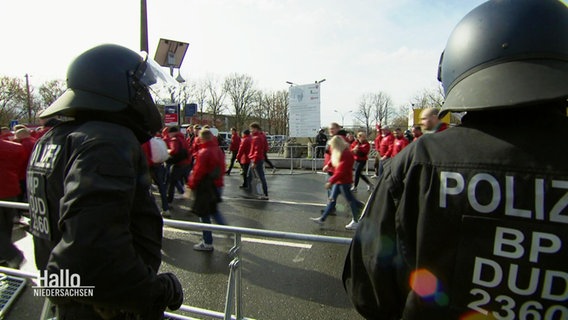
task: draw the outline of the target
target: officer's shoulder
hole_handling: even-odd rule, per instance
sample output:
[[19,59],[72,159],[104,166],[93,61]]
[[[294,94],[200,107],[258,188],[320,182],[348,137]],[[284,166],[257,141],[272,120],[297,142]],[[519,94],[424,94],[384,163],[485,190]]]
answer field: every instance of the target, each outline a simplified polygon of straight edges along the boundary
[[88,121],[79,124],[74,128],[73,133],[77,135],[81,135],[86,138],[91,139],[110,140],[118,142],[125,141],[136,140],[134,133],[128,127],[113,123],[104,121]]

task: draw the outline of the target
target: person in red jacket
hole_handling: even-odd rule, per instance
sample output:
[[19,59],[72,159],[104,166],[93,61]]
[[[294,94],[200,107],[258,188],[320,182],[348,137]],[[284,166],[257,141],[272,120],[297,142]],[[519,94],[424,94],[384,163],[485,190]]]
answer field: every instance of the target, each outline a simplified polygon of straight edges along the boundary
[[[180,194],[183,195],[183,185],[185,182],[189,173],[191,161],[191,157],[189,154],[188,147],[185,138],[176,126],[169,128],[168,132],[170,139],[168,143],[168,147],[171,158],[167,162],[172,164],[169,176],[168,191],[168,202],[173,203],[176,185],[181,184]],[[182,199],[181,195],[178,199]]]
[[[187,184],[194,194],[194,208],[191,210],[199,216],[202,223],[211,223],[211,215],[218,224],[226,225],[225,219],[218,209],[217,205],[220,200],[223,184],[223,174],[225,170],[225,156],[216,139],[209,129],[202,129],[199,135],[200,144],[195,163]],[[199,251],[214,251],[213,240],[211,231],[204,230],[202,241],[192,247]]]
[[356,164],[354,183],[350,191],[356,192],[359,181],[361,179],[367,183],[369,192],[372,189],[373,185],[367,177],[362,172],[368,160],[368,155],[370,151],[370,144],[367,140],[367,135],[363,132],[357,132],[357,138],[351,145],[351,150],[353,154]]
[[[23,164],[26,160],[24,147],[18,143],[0,139],[0,177],[2,177],[2,183],[0,183],[0,200],[5,201],[15,201],[21,192],[19,181],[18,172]],[[24,260],[24,255],[12,242],[13,219],[16,214],[16,209],[4,207],[0,207],[0,266],[19,269]]]
[[[146,157],[150,175],[155,184],[158,188],[160,194],[161,200],[162,211],[161,212],[162,217],[167,218],[171,217],[169,204],[167,197],[167,170],[163,163],[155,163],[151,160],[153,159],[152,152],[151,143],[149,139],[148,141],[142,144],[142,149]],[[155,137],[152,139],[162,139],[159,137]]]
[[274,174],[276,172],[276,168],[273,163],[272,163],[268,157],[268,152],[270,149],[270,148],[267,137],[265,132],[261,131],[261,133],[263,137],[265,147],[264,156],[264,160],[267,165],[269,165],[272,170],[272,174]]
[[226,172],[227,175],[230,175],[232,169],[235,161],[237,158],[238,153],[240,144],[241,143],[241,139],[236,128],[232,127],[231,130],[232,135],[231,136],[231,142],[229,147],[229,151],[231,151],[231,158],[229,167],[227,171]]
[[384,165],[388,162],[391,157],[392,151],[392,146],[394,142],[394,137],[391,132],[390,128],[386,127],[382,128],[380,124],[376,127],[378,127],[378,134],[375,140],[375,149],[377,150],[377,154],[375,164],[375,178],[380,177],[384,169]]
[[240,188],[248,189],[249,186],[247,176],[248,178],[248,171],[250,164],[250,160],[249,155],[251,144],[250,130],[246,129],[243,132],[241,141],[237,155],[237,159],[241,166],[243,173],[243,183]]
[[391,158],[397,155],[403,149],[409,144],[408,139],[405,138],[400,128],[396,128],[393,134],[393,135],[395,139],[392,146]]
[[344,227],[347,229],[356,229],[358,224],[360,212],[364,205],[354,197],[350,190],[351,185],[353,182],[353,172],[354,158],[348,143],[340,136],[335,135],[329,142],[331,150],[331,165],[334,169],[333,174],[325,185],[325,189],[331,189],[330,195],[328,203],[321,216],[316,218],[309,218],[313,221],[319,224],[323,224],[331,211],[335,208],[337,199],[340,192],[345,196],[350,205],[352,212],[352,221]]
[[251,143],[251,147],[249,153],[249,157],[251,162],[249,168],[248,177],[249,185],[253,178],[254,170],[258,176],[262,184],[263,194],[257,197],[261,200],[268,200],[268,189],[264,171],[264,166],[266,147],[266,138],[262,132],[259,124],[255,122],[250,124],[251,135],[252,137]]
[[413,141],[415,141],[423,135],[422,130],[420,125],[414,125],[411,130],[413,138]]
[[14,135],[14,142],[20,143],[24,148],[25,160],[20,168],[18,173],[20,184],[21,192],[18,198],[18,202],[27,202],[26,179],[26,175],[27,165],[37,139],[31,136],[31,131],[27,128],[21,128],[16,131]]
[[435,133],[443,131],[447,129],[448,125],[444,122],[439,119],[439,108],[427,108],[421,111],[420,117],[423,128],[426,133]]

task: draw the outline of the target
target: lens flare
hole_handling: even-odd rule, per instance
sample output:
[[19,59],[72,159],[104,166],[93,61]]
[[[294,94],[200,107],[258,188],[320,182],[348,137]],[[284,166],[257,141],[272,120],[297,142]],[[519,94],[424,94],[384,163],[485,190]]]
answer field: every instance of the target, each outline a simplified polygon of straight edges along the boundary
[[431,296],[437,293],[438,285],[438,281],[436,277],[429,271],[425,269],[419,269],[411,273],[410,279],[410,285],[413,291],[421,297],[426,298]]
[[487,316],[473,311],[464,314],[461,316],[460,316],[459,320],[488,320],[495,319],[495,317],[493,315],[489,314]]

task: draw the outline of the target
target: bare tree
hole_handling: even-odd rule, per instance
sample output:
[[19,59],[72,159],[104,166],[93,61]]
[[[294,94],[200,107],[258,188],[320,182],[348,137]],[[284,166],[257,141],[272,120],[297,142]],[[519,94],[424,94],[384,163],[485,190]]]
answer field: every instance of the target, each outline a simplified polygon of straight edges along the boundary
[[201,79],[200,78],[195,85],[194,100],[196,102],[197,106],[197,115],[199,115],[200,123],[203,119],[203,115],[205,111],[205,105],[208,100],[209,95],[208,84],[208,80]]
[[207,90],[208,94],[207,107],[206,111],[212,115],[211,124],[216,125],[218,115],[222,114],[227,108],[224,103],[226,92],[224,88],[220,83],[220,82],[210,77],[207,81]]
[[254,82],[252,78],[247,75],[234,73],[226,78],[224,84],[224,90],[228,95],[232,101],[236,125],[238,127],[243,128],[251,115],[252,104],[256,91],[254,88]]
[[51,80],[45,82],[39,87],[38,91],[40,99],[40,103],[38,103],[36,108],[32,109],[33,117],[34,119],[37,114],[42,107],[47,107],[52,104],[55,100],[61,96],[66,89],[66,82],[62,80]]
[[289,92],[286,90],[281,90],[272,94],[271,111],[270,117],[271,125],[273,129],[275,134],[287,135],[289,127],[289,98],[288,100]]
[[443,104],[444,100],[443,88],[440,83],[437,87],[428,89],[424,89],[421,93],[417,94],[412,100],[412,109],[420,109],[432,107],[437,108],[441,108]]
[[13,119],[22,119],[27,118],[27,92],[22,80],[22,79],[4,76],[0,78],[0,124],[3,126],[8,124]]
[[371,121],[374,108],[372,94],[364,94],[360,99],[359,103],[358,108],[354,114],[354,119],[358,122],[362,123],[365,129],[367,136],[371,130]]
[[386,124],[391,119],[395,117],[396,113],[391,97],[387,93],[381,92],[376,93],[368,93],[363,95],[360,100],[358,109],[354,116],[356,120],[357,120],[363,124],[368,134],[373,131],[372,125],[380,123]]
[[270,116],[270,94],[259,90],[255,92],[251,101],[250,108],[250,120],[258,122],[264,131],[270,132],[269,118]]

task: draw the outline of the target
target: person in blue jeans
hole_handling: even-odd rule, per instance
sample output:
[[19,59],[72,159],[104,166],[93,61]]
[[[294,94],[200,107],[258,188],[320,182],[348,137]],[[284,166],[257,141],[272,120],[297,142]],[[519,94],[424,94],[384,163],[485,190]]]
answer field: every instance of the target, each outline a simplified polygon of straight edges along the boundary
[[263,194],[257,197],[261,200],[268,200],[268,189],[264,171],[264,164],[267,144],[266,140],[266,136],[262,133],[261,128],[259,124],[255,122],[250,124],[250,129],[252,138],[251,143],[249,154],[250,161],[251,161],[247,177],[248,177],[249,187],[254,188],[250,183],[253,178],[253,170],[255,171],[259,178],[262,184]]
[[329,141],[331,152],[331,159],[330,163],[333,168],[333,174],[325,185],[326,189],[331,189],[328,203],[321,216],[316,218],[311,218],[311,220],[319,224],[323,224],[330,213],[335,207],[337,199],[340,193],[343,193],[350,205],[352,213],[352,221],[344,227],[347,229],[357,229],[360,214],[363,204],[355,198],[350,190],[353,179],[353,170],[354,158],[349,145],[342,137],[335,136]]
[[[218,224],[225,225],[226,221],[218,208],[218,203],[221,199],[222,188],[224,184],[223,180],[225,171],[225,155],[221,148],[219,147],[215,138],[209,129],[203,129],[199,134],[199,149],[196,159],[194,168],[191,173],[188,182],[188,186],[194,193],[194,201],[192,207],[192,211],[199,216],[201,222],[211,224],[211,216]],[[212,232],[204,229],[202,241],[192,247],[198,251],[214,251]]]

